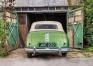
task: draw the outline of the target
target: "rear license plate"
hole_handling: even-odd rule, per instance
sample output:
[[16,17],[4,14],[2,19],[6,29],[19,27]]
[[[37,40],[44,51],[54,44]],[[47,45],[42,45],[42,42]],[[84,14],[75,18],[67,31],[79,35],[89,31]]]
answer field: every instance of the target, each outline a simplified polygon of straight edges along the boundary
[[56,44],[54,43],[39,43],[39,47],[46,47],[51,48],[56,47]]

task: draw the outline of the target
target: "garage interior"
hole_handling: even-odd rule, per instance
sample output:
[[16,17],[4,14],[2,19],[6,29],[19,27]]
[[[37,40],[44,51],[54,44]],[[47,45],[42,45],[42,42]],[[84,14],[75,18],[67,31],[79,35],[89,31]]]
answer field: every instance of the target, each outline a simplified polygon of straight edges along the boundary
[[28,17],[27,21],[27,25],[28,31],[30,30],[31,26],[32,23],[36,21],[57,21],[61,22],[62,25],[65,32],[67,32],[67,24],[66,13],[28,13],[27,16]]

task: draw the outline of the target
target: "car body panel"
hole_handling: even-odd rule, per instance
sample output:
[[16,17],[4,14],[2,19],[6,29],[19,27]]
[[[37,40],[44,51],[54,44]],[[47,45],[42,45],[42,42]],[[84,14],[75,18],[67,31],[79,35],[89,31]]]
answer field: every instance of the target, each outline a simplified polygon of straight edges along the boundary
[[[28,35],[26,47],[29,47],[29,43],[31,43],[31,46],[36,46],[34,47],[38,48],[38,43],[48,42],[51,43],[53,42],[56,43],[58,48],[67,47],[68,47],[68,41],[67,37],[65,33],[60,31],[33,31],[35,32],[30,32]],[[46,38],[46,34],[47,32],[49,36],[47,37]],[[65,43],[65,44],[64,45],[64,43]]]

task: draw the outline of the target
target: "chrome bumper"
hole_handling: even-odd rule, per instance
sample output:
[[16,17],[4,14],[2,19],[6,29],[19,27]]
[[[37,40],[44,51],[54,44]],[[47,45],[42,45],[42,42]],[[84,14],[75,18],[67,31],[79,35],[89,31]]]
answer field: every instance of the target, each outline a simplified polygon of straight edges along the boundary
[[69,48],[65,48],[57,49],[35,49],[25,48],[26,53],[27,52],[34,53],[53,53],[64,52],[62,53],[67,52],[69,51]]

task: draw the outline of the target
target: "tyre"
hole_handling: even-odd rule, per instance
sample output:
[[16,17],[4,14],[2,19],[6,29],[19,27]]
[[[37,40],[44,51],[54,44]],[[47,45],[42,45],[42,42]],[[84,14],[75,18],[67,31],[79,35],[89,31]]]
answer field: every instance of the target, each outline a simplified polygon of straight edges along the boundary
[[27,53],[27,57],[30,58],[32,57],[32,53]]
[[67,52],[61,54],[63,55],[61,56],[66,57],[67,56]]

